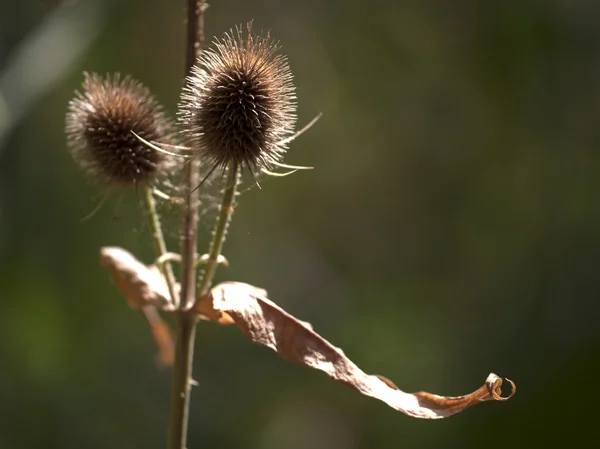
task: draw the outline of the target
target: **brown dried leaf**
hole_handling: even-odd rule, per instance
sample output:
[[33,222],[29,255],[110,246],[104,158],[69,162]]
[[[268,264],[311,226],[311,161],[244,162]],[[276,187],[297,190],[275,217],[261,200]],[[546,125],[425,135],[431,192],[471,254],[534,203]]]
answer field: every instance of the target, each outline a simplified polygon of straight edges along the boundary
[[218,311],[213,308],[212,301],[212,296],[208,295],[196,303],[193,309],[193,312],[199,315],[203,319],[217,323],[223,326],[227,326],[235,324],[234,320],[232,319],[230,315],[224,312]]
[[154,306],[147,306],[140,309],[150,328],[158,356],[158,362],[161,367],[165,368],[173,366],[175,357],[174,342],[171,331],[167,323],[164,322],[157,310]]
[[484,385],[471,394],[455,397],[440,396],[425,392],[411,394],[403,392],[390,381],[379,376],[366,374],[356,365],[346,357],[341,349],[334,346],[314,331],[310,325],[297,319],[266,298],[265,291],[247,284],[233,282],[220,284],[213,288],[207,298],[203,298],[203,309],[226,313],[252,342],[271,348],[284,359],[322,371],[332,379],[342,383],[364,395],[383,401],[391,407],[409,416],[425,419],[438,419],[450,416],[478,403],[490,400],[506,400],[513,396],[516,390],[515,384],[509,380],[512,390],[508,397],[501,397],[502,379],[493,373],[489,375]]
[[153,266],[149,267],[141,263],[130,253],[122,248],[114,247],[103,247],[100,251],[101,265],[108,270],[119,291],[131,308],[142,313],[150,328],[157,351],[160,365],[164,367],[171,367],[174,362],[174,341],[169,326],[161,319],[156,307],[168,307],[170,295],[164,278],[158,269]]
[[148,267],[136,259],[130,252],[118,247],[103,247],[100,251],[100,265],[108,270],[120,293],[127,301],[130,307],[135,310],[148,305],[153,305],[160,308],[168,308],[171,302],[167,285],[165,279],[155,267]]

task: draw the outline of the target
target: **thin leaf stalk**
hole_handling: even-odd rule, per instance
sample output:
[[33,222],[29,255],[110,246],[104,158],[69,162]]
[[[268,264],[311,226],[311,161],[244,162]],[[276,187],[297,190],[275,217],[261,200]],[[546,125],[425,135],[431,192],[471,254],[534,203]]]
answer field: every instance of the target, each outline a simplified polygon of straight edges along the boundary
[[229,163],[227,173],[226,188],[224,192],[219,215],[213,233],[213,237],[210,246],[208,255],[202,275],[198,291],[198,297],[201,298],[208,294],[213,282],[219,263],[219,258],[221,254],[233,213],[236,194],[241,175],[241,169],[237,162],[233,161]]
[[[155,252],[157,258],[160,258],[167,254],[167,249],[159,215],[157,210],[156,203],[153,193],[152,186],[145,185],[141,188],[142,192],[141,200],[148,219],[148,224],[151,231],[152,240]],[[173,308],[177,307],[178,297],[175,286],[176,282],[173,270],[169,260],[159,265],[160,270],[166,281],[171,300],[171,305]]]

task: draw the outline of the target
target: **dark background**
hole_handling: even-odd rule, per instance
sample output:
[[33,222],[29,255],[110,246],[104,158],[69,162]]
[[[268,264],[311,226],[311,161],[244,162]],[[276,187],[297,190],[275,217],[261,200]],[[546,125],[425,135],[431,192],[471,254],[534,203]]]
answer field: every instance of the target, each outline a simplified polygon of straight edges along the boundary
[[[434,422],[411,419],[328,380],[323,374],[283,362],[267,349],[249,344],[238,330],[203,323],[198,330],[189,448],[311,449],[592,447],[597,439],[600,338],[599,268],[600,240],[600,158],[598,154],[600,93],[600,3],[594,0],[266,1],[213,1],[207,19],[207,34],[212,37],[253,18],[257,29],[270,29],[288,56],[297,87],[300,126],[321,111],[325,117],[292,145],[285,162],[317,167],[284,179],[268,179],[242,195],[225,250],[232,268],[220,270],[218,279],[246,281],[268,289],[273,300],[312,325],[368,372],[384,374],[406,391],[425,390],[453,396],[477,389],[491,371],[515,380],[520,391],[509,402],[482,404],[450,419]],[[184,1],[1,1],[0,8],[0,448],[165,448],[171,373],[156,367],[154,349],[143,319],[128,308],[97,262],[100,245],[120,245],[151,262],[149,238],[132,193],[117,207],[115,197],[87,224],[78,221],[95,207],[103,192],[89,183],[67,154],[63,129],[67,103],[82,81],[81,71],[124,72],[144,81],[173,113],[180,90],[184,49]],[[202,218],[202,248],[206,248],[214,212]],[[179,223],[168,216],[172,249],[176,248]]]

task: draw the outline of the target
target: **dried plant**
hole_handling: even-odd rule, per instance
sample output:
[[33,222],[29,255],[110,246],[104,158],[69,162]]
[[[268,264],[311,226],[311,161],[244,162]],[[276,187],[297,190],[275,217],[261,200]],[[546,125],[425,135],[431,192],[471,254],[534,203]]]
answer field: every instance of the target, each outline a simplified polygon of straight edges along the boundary
[[[509,397],[501,396],[502,379],[491,373],[483,385],[471,394],[455,397],[440,396],[426,392],[406,393],[385,377],[366,374],[337,348],[314,331],[311,325],[292,316],[267,298],[266,291],[247,284],[230,282],[212,286],[218,264],[226,263],[222,249],[236,203],[237,191],[244,167],[250,171],[255,181],[260,174],[275,175],[272,167],[298,168],[281,163],[287,144],[314,122],[295,134],[295,97],[291,73],[286,61],[268,35],[255,35],[248,24],[246,34],[240,27],[214,42],[214,47],[203,52],[205,2],[188,0],[187,77],[179,106],[177,128],[173,126],[158,103],[144,86],[128,77],[84,75],[83,89],[69,105],[66,122],[67,142],[75,160],[90,174],[112,186],[132,186],[143,192],[141,204],[147,213],[157,260],[148,267],[122,248],[106,247],[100,250],[101,265],[109,271],[119,291],[133,309],[141,312],[149,323],[163,365],[173,365],[172,402],[168,449],[184,449],[186,445],[195,329],[200,319],[226,326],[235,325],[254,343],[271,348],[284,359],[316,369],[364,395],[372,397],[409,416],[426,419],[446,418],[482,401],[508,399],[517,391],[513,381]],[[175,171],[181,174],[184,203],[182,215],[183,229],[180,255],[167,251],[155,199],[161,172]],[[226,182],[208,253],[197,258],[198,189],[203,183],[199,175],[201,169],[208,176],[226,176]],[[169,329],[158,312],[172,312],[176,315],[177,335],[173,343]],[[174,260],[182,264],[179,284],[171,266]]]

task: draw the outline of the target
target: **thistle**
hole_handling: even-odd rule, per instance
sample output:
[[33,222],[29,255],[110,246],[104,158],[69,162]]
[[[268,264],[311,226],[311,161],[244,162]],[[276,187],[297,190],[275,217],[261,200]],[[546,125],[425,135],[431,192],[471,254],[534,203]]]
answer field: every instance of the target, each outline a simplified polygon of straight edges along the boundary
[[76,92],[76,96],[69,104],[66,119],[67,144],[74,159],[86,172],[112,186],[123,187],[140,183],[150,183],[165,167],[168,162],[167,156],[140,142],[131,131],[150,141],[168,142],[172,139],[173,129],[162,108],[147,88],[137,81],[127,76],[121,79],[120,74],[108,75],[103,80],[99,75],[84,73],[83,92]]
[[277,54],[279,46],[270,40],[270,35],[254,35],[249,24],[245,36],[240,26],[214,42],[213,48],[203,52],[187,79],[180,101],[178,117],[183,134],[202,163],[211,165],[211,172],[218,167],[224,169],[230,162],[253,173],[269,170],[273,165],[278,165],[286,150],[287,138],[292,134],[296,120],[294,87],[292,83],[292,76],[285,56]]

